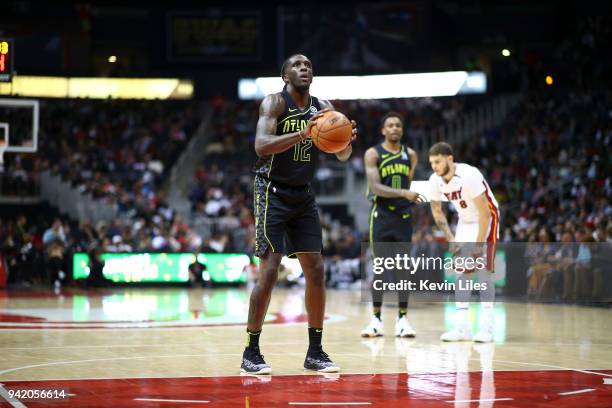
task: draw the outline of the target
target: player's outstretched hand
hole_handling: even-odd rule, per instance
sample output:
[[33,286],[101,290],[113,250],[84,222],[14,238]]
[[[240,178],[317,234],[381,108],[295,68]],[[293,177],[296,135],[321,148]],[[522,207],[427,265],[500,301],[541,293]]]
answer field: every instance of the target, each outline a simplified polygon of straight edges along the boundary
[[311,129],[316,125],[316,121],[325,113],[331,110],[330,108],[326,108],[319,111],[313,116],[310,118],[308,122],[304,131],[304,136],[309,137],[311,136]]
[[414,203],[418,204],[427,202],[427,198],[423,195],[413,191],[409,190],[404,190],[403,193],[403,197],[408,200]]

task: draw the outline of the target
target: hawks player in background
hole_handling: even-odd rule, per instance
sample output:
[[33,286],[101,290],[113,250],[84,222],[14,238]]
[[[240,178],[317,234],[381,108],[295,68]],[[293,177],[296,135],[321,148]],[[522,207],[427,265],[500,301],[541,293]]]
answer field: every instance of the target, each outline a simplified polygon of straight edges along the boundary
[[[453,243],[454,251],[460,251],[462,256],[486,257],[486,268],[478,272],[480,281],[487,284],[487,291],[480,291],[481,308],[480,329],[473,339],[478,342],[493,342],[493,314],[494,284],[492,276],[496,242],[498,238],[499,214],[498,204],[481,172],[477,168],[464,163],[455,163],[452,147],[444,141],[433,145],[429,151],[429,161],[434,172],[429,179],[432,214],[438,227],[443,231],[448,242]],[[472,339],[469,317],[469,296],[472,292],[456,291],[456,315],[455,328],[441,335],[441,341],[459,341]],[[441,204],[442,193],[452,203],[458,214],[458,222],[455,234],[450,229]],[[473,273],[466,272],[458,276],[458,280],[471,279]]]
[[[394,112],[388,112],[381,121],[381,131],[385,141],[366,150],[364,158],[369,194],[372,204],[370,216],[370,248],[374,256],[384,256],[384,252],[390,250],[384,243],[394,242],[403,243],[412,241],[412,215],[411,208],[412,202],[423,201],[423,197],[409,189],[418,160],[416,152],[400,142],[403,135],[403,121],[400,115]],[[361,337],[375,337],[383,335],[383,324],[381,314],[384,293],[371,287],[373,307],[373,315],[369,324],[361,333]],[[395,335],[399,337],[414,337],[416,333],[407,320],[408,291],[398,291],[398,315],[395,325]],[[385,271],[385,279],[396,282],[401,279],[397,270]]]
[[[340,369],[321,348],[325,303],[325,277],[322,256],[322,234],[317,206],[310,184],[313,179],[318,153],[314,147],[309,133],[322,112],[334,108],[328,101],[320,100],[308,93],[313,78],[312,65],[307,57],[298,54],[290,57],[283,63],[280,74],[286,85],[281,92],[269,95],[261,102],[254,149],[259,157],[255,166],[254,192],[256,227],[255,255],[260,258],[259,276],[250,297],[247,330],[247,344],[243,354],[241,371],[250,374],[269,374],[271,370],[260,353],[259,338],[273,288],[278,278],[278,268],[284,255],[297,256],[303,270],[306,282],[305,301],[308,317],[309,346],[304,363],[304,368],[324,372],[335,372]],[[335,154],[340,161],[347,161],[353,151],[350,144],[343,150]],[[353,120],[353,140],[356,135],[356,124]]]

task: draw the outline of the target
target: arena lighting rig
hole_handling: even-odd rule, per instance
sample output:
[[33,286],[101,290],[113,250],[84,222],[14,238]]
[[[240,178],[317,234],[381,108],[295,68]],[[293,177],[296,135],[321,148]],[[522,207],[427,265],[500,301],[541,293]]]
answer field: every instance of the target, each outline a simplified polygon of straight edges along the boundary
[[[315,76],[310,89],[311,93],[323,99],[340,100],[402,98],[452,96],[459,94],[470,94],[485,93],[487,89],[487,81],[486,76],[483,72],[477,71],[470,72],[464,71],[450,71],[448,72],[440,72],[405,74],[350,76]],[[261,99],[266,95],[279,91],[283,85],[282,79],[277,75],[276,77],[240,78],[238,85],[238,94],[240,99]]]
[[108,78],[29,76],[13,75],[11,83],[0,83],[0,95],[10,96],[55,98],[130,99],[189,99],[193,97],[194,86],[191,80],[172,78]]

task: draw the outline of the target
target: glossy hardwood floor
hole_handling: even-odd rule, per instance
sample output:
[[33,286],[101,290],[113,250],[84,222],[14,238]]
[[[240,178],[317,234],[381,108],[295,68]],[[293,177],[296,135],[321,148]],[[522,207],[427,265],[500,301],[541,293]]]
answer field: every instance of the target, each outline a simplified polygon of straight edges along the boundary
[[[396,311],[391,298],[384,308],[385,337],[364,340],[358,335],[369,319],[369,306],[362,302],[359,291],[328,291],[327,313],[323,342],[326,351],[342,369],[341,374],[324,376],[304,371],[302,366],[307,344],[303,289],[275,289],[261,339],[261,349],[274,374],[265,378],[238,376],[245,335],[245,324],[249,293],[247,289],[120,289],[97,292],[67,291],[59,295],[44,291],[5,292],[0,297],[0,383],[0,400],[7,404],[7,392],[18,387],[68,387],[73,395],[69,400],[17,402],[29,406],[44,404],[71,406],[150,406],[214,404],[221,406],[286,406],[301,402],[358,402],[375,406],[444,406],[477,403],[483,406],[518,406],[524,403],[565,406],[612,406],[612,312],[608,309],[563,305],[508,303],[495,304],[495,344],[441,343],[438,336],[452,325],[455,305],[451,303],[412,302],[407,316],[417,332],[416,339],[397,339],[392,336]],[[476,330],[479,307],[473,303],[470,316]]]

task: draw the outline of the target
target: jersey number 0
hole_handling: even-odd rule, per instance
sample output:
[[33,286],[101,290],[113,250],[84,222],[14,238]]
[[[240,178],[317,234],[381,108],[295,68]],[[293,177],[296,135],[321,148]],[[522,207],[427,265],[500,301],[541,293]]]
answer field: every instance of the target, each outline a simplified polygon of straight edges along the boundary
[[394,189],[401,189],[402,187],[402,180],[400,175],[394,175],[391,180],[392,184],[391,188],[392,187]]

